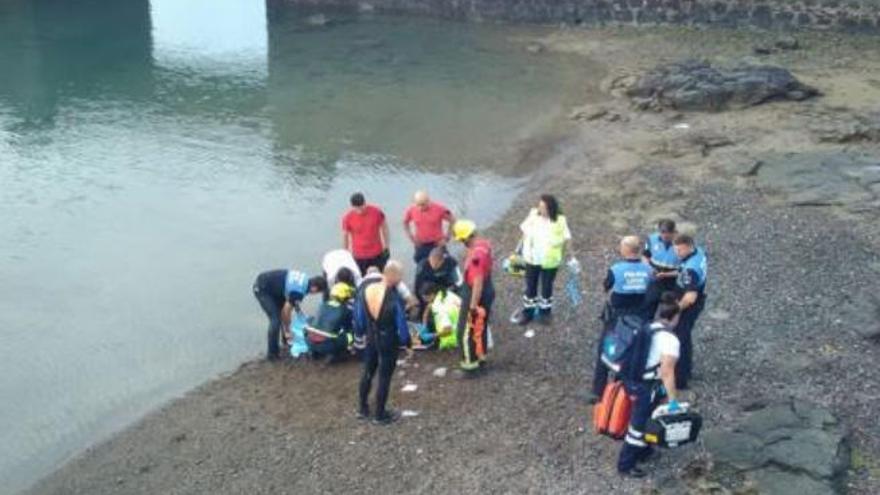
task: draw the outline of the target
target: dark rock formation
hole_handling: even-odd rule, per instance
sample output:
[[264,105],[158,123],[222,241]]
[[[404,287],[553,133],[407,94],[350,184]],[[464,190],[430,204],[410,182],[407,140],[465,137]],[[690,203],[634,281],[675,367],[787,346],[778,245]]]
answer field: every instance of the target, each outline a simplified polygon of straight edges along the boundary
[[761,187],[783,192],[787,203],[793,206],[839,206],[852,213],[880,211],[880,160],[865,155],[843,152],[829,152],[825,153],[787,153],[761,157],[762,164],[757,172],[757,184]]
[[788,70],[779,67],[762,65],[743,65],[728,69],[717,69],[706,62],[692,60],[659,66],[640,77],[626,92],[639,108],[670,109],[697,111],[719,111],[732,108],[743,108],[775,100],[802,100],[818,95],[819,91],[798,81]]
[[818,121],[812,130],[820,142],[828,142],[846,144],[860,142],[880,142],[880,110],[868,113],[852,115],[845,118],[835,117]]
[[714,462],[717,477],[732,474],[741,476],[761,493],[780,495],[821,495],[843,492],[843,481],[849,462],[849,451],[845,430],[830,412],[813,404],[795,400],[781,404],[767,406],[752,413],[739,425],[731,431],[709,431],[704,436],[704,444]]

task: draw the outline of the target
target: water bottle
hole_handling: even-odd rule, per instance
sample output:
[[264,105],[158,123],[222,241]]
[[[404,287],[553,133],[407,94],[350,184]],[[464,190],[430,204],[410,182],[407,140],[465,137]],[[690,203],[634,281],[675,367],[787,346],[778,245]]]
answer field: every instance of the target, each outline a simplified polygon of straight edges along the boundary
[[582,303],[583,299],[580,286],[580,275],[582,270],[580,264],[576,258],[572,257],[567,264],[568,273],[567,271],[566,289],[570,302],[573,307],[577,307]]

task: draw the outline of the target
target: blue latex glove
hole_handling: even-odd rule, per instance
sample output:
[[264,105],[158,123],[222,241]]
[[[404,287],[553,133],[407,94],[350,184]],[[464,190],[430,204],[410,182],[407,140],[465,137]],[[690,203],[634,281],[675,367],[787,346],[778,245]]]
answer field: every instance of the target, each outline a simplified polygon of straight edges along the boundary
[[667,410],[671,413],[676,412],[682,410],[678,401],[674,399],[673,399],[669,401]]

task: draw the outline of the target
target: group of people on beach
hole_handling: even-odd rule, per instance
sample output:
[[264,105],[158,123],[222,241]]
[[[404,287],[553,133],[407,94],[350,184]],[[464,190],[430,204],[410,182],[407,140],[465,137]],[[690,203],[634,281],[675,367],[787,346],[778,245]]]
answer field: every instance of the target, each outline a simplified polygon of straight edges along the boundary
[[[492,342],[490,324],[495,296],[493,243],[481,236],[474,221],[456,218],[445,205],[431,200],[425,191],[416,192],[401,224],[413,247],[413,260],[416,266],[413,290],[404,281],[403,263],[390,257],[389,228],[385,213],[358,192],[350,197],[351,208],[342,218],[343,247],[325,254],[321,274],[310,277],[300,270],[274,270],[261,273],[253,285],[254,294],[269,319],[267,359],[274,360],[299,337],[307,343],[307,355],[330,363],[358,354],[364,364],[359,388],[358,417],[389,425],[399,415],[386,407],[391,381],[401,349],[459,349],[461,370],[471,377],[484,368]],[[636,465],[649,457],[651,451],[644,439],[645,424],[662,400],[669,411],[680,409],[679,392],[688,388],[693,358],[691,334],[704,305],[707,268],[706,255],[690,235],[678,234],[674,220],[663,219],[645,242],[633,234],[620,239],[620,259],[608,268],[603,286],[608,296],[601,318],[591,402],[600,400],[611,377],[622,382],[635,404],[617,467],[621,475],[639,477],[645,473]],[[511,324],[548,323],[552,321],[555,279],[567,256],[575,278],[580,268],[572,253],[572,234],[555,196],[544,194],[520,225],[521,237],[515,253],[504,261],[504,271],[524,278],[522,306],[511,318]],[[644,341],[635,357],[627,353],[627,364],[611,351],[619,342],[619,328],[636,317],[647,331],[638,333]],[[299,304],[310,294],[322,295],[322,302],[315,318],[306,318]],[[446,249],[453,240],[466,248],[460,264]],[[369,408],[368,399],[375,375],[379,376],[374,409]]]
[[[386,407],[391,378],[396,366],[400,349],[461,349],[460,369],[472,374],[484,366],[490,343],[488,324],[495,296],[492,276],[493,256],[491,243],[480,235],[474,221],[455,218],[451,211],[439,202],[432,201],[425,191],[417,191],[403,218],[404,231],[413,244],[416,273],[413,290],[403,281],[404,269],[401,262],[390,257],[389,227],[385,213],[378,206],[367,203],[363,193],[354,193],[350,199],[351,208],[342,218],[343,247],[326,253],[322,261],[322,273],[311,277],[301,270],[280,269],[260,273],[252,289],[269,320],[267,358],[274,361],[300,337],[307,343],[307,355],[331,363],[352,355],[360,355],[364,365],[360,388],[359,417],[386,424],[397,420],[397,414]],[[299,305],[310,294],[321,294],[322,302],[315,317],[308,319]],[[451,241],[459,242],[466,248],[462,268],[446,248]],[[375,375],[379,378],[373,415],[367,401]]]

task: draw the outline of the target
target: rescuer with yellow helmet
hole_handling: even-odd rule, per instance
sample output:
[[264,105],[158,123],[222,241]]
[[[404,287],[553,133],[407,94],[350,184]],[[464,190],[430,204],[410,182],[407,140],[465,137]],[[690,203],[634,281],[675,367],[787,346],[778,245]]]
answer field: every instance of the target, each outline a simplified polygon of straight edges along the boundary
[[495,295],[492,279],[492,268],[493,264],[492,247],[490,241],[480,236],[474,221],[462,219],[455,222],[452,231],[454,239],[464,245],[467,251],[463,264],[464,282],[462,289],[462,310],[458,325],[458,341],[461,345],[462,355],[461,368],[466,371],[475,371],[485,362],[489,341],[489,320]]

